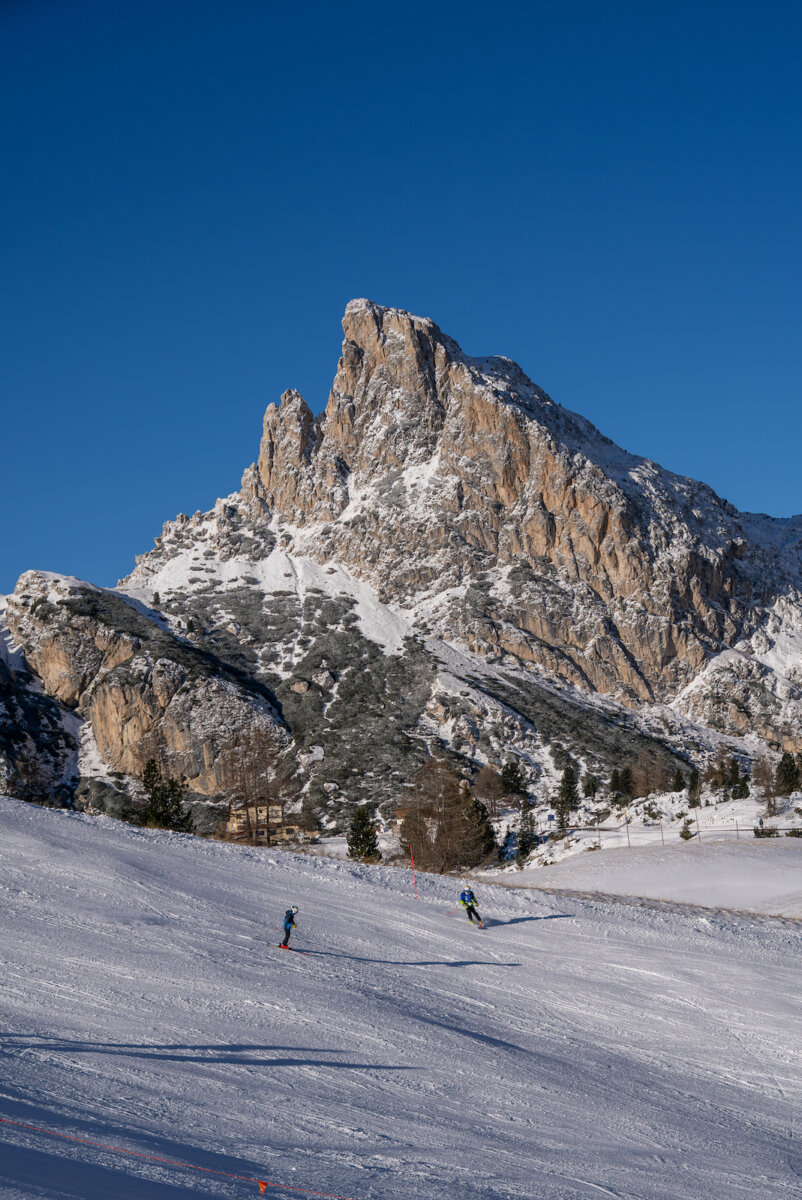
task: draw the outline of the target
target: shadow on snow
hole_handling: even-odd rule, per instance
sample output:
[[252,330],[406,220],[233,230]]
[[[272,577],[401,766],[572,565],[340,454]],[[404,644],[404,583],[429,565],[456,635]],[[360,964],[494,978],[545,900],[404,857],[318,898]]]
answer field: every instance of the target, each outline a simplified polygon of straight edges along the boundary
[[500,968],[521,966],[519,962],[505,963],[487,960],[387,960],[362,957],[345,953],[314,949],[316,950],[305,950],[304,953],[312,955],[344,959],[351,961],[379,965],[409,966],[416,967],[448,967],[457,968],[473,966],[484,966]]
[[[101,1054],[146,1059],[246,1066],[289,1067],[322,1067],[357,1070],[412,1070],[416,1068],[402,1065],[332,1061],[326,1058],[306,1057],[290,1057],[290,1055],[341,1055],[347,1051],[338,1049],[251,1044],[186,1044],[114,1043],[39,1037],[26,1037],[16,1036],[2,1040],[2,1049],[23,1052],[40,1049],[67,1054]],[[285,1052],[279,1057],[260,1057],[277,1051]]]
[[535,922],[540,922],[549,920],[566,919],[570,918],[573,914],[557,913],[538,916],[525,916],[517,917],[506,920],[502,920],[494,918],[483,918],[483,923],[484,927],[494,927],[515,925],[520,923]]

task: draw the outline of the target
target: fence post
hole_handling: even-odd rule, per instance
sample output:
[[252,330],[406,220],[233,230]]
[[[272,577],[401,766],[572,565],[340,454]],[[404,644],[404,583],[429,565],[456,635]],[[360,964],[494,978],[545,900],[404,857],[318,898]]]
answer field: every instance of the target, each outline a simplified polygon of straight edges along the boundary
[[600,825],[600,820],[597,816],[597,840],[598,848],[601,849]]
[[739,830],[738,823],[736,820],[735,824],[736,832],[736,840],[739,840]]
[[701,843],[701,835],[699,821],[698,810],[696,810],[695,813],[697,828],[697,836],[700,845]]
[[662,819],[661,817],[659,824],[660,824],[661,841],[663,848],[665,844],[664,839],[664,833]]
[[627,840],[628,848],[631,848],[631,845],[628,822],[625,819],[625,825],[627,836]]
[[418,898],[415,878],[414,857],[411,845],[410,846],[410,855],[411,859],[412,871],[414,894],[416,899]]

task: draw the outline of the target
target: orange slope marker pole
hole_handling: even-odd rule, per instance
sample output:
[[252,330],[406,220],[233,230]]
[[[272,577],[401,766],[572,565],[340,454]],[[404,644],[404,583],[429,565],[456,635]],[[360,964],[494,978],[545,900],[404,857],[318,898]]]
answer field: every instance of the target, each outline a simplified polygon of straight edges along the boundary
[[275,1183],[260,1180],[256,1180],[260,1190],[260,1194],[264,1195],[267,1189],[270,1188],[293,1192],[300,1192],[309,1195],[328,1198],[326,1200],[351,1200],[351,1198],[338,1196],[332,1194]]
[[254,1177],[198,1166],[194,1164],[102,1143],[93,1140],[60,1133],[56,1131],[0,1117],[0,1124],[6,1124],[18,1128],[94,1147],[110,1153],[118,1153],[166,1165],[257,1184],[263,1196],[268,1188],[314,1196],[323,1197],[327,1200],[353,1200],[353,1198],[267,1181],[259,1180]]

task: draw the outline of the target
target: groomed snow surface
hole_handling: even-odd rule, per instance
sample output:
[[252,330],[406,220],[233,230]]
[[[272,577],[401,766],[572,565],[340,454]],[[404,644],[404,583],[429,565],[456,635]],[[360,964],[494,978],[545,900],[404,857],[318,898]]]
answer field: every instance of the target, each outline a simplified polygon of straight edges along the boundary
[[546,868],[536,868],[499,876],[507,883],[638,897],[802,919],[802,839],[755,840],[749,828],[736,840],[697,842],[662,847],[658,844],[583,853]]
[[[802,1190],[799,1132],[802,1029],[799,989],[800,925],[795,921],[629,902],[582,899],[476,884],[486,928],[477,932],[455,908],[460,881],[419,875],[416,902],[407,871],[216,843],[0,800],[0,951],[4,965],[0,1118],[85,1140],[81,1142],[0,1123],[0,1195],[6,1200],[181,1200],[259,1195],[256,1178],[272,1183],[266,1195],[299,1196],[303,1189],[361,1200],[584,1200],[605,1195],[631,1200],[782,1200]],[[277,949],[282,912],[298,903],[297,955]],[[121,1148],[230,1174],[218,1175],[124,1155]]]

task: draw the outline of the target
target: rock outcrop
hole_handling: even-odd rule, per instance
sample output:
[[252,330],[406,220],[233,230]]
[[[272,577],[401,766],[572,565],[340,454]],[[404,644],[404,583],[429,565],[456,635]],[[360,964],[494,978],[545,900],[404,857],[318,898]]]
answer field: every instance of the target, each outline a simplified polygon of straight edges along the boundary
[[193,793],[216,797],[235,785],[236,763],[226,750],[242,734],[261,736],[265,757],[277,761],[289,737],[263,686],[234,672],[209,654],[176,638],[156,620],[122,597],[77,581],[30,572],[22,576],[7,606],[8,625],[48,695],[89,722],[102,760],[113,770],[139,779],[149,758],[161,761],[172,776],[183,779]]

